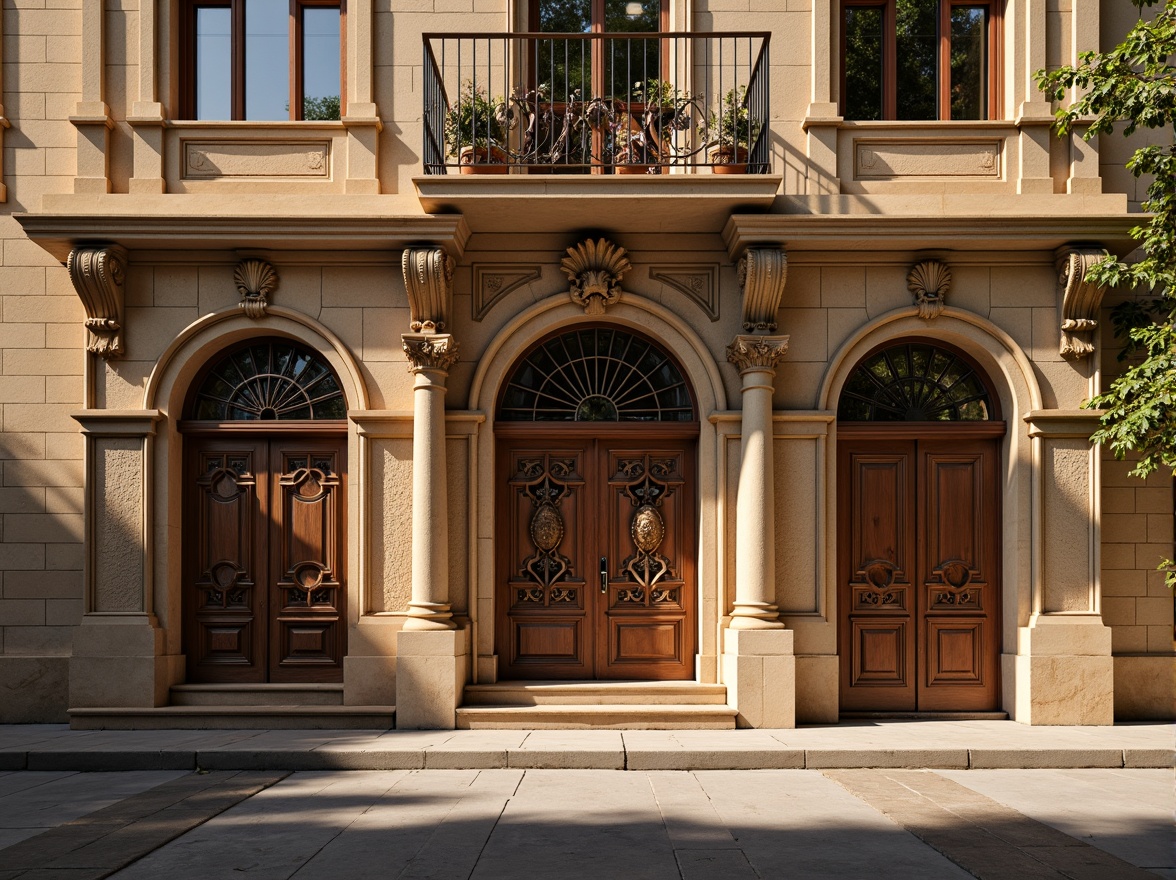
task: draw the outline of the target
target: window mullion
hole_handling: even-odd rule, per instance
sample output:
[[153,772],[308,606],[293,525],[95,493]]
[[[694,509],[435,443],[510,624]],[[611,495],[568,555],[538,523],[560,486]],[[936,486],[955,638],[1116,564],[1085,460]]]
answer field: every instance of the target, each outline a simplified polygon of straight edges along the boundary
[[897,21],[896,0],[887,0],[884,9],[883,83],[884,119],[892,120],[897,119]]

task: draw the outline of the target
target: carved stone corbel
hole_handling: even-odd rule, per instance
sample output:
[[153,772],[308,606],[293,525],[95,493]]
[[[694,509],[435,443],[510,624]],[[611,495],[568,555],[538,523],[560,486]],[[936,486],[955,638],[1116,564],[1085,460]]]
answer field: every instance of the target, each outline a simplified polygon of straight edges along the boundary
[[124,353],[123,327],[124,287],[126,270],[127,250],[120,245],[76,246],[68,256],[67,267],[72,282],[86,312],[87,350],[107,359],[118,357]]
[[787,278],[787,258],[783,247],[766,247],[762,248],[749,248],[738,263],[739,281],[743,291],[742,328],[749,332],[773,332],[777,327],[775,317],[781,301]]
[[402,270],[410,308],[410,328],[415,333],[431,333],[446,329],[452,298],[452,279],[454,272],[454,263],[441,247],[407,247],[402,254]]
[[561,268],[570,280],[569,297],[583,308],[588,316],[599,316],[605,313],[606,307],[618,301],[621,296],[621,282],[624,275],[631,267],[626,250],[603,238],[596,241],[587,239],[575,246],[567,249],[568,256],[561,261]]
[[278,273],[270,263],[259,259],[247,259],[238,263],[234,272],[234,280],[241,298],[239,305],[248,318],[261,319],[266,313],[269,294],[277,288],[279,281]]
[[427,370],[447,371],[458,359],[458,344],[450,334],[423,333],[402,334],[403,349],[409,361],[409,371],[414,374]]
[[940,316],[945,305],[945,299],[951,284],[951,274],[946,264],[937,260],[925,260],[914,265],[907,276],[907,287],[914,295],[920,318],[928,321]]
[[1085,281],[1087,273],[1092,266],[1107,256],[1106,250],[1094,248],[1062,248],[1056,253],[1059,278],[1061,323],[1060,353],[1063,358],[1074,360],[1085,358],[1095,351],[1094,334],[1098,326],[1098,316],[1105,288]]
[[727,360],[735,365],[741,374],[753,370],[774,370],[787,353],[790,336],[762,336],[738,335],[727,347]]

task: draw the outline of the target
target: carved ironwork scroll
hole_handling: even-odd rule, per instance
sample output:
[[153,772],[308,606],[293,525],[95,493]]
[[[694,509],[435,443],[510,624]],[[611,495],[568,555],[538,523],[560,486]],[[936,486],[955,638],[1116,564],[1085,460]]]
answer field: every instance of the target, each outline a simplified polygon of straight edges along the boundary
[[620,563],[618,576],[637,585],[617,592],[617,600],[622,603],[644,603],[647,590],[651,605],[678,601],[678,588],[664,585],[663,581],[675,581],[680,578],[670,559],[659,551],[666,537],[666,526],[662,511],[665,502],[683,482],[676,459],[653,456],[638,457],[619,461],[613,484],[623,479],[622,491],[635,509],[629,526],[634,552]]
[[856,607],[864,610],[904,609],[906,605],[905,598],[908,585],[904,583],[894,584],[899,571],[894,564],[886,560],[870,560],[855,573],[851,583]]
[[960,560],[947,560],[939,565],[932,574],[930,586],[931,587],[929,607],[941,609],[959,609],[980,610],[982,589],[972,581],[978,575],[967,562]]
[[542,604],[547,598],[552,603],[576,603],[578,586],[565,584],[570,580],[576,580],[572,560],[559,551],[567,528],[561,507],[563,502],[584,479],[578,474],[576,459],[569,457],[543,456],[519,459],[511,484],[531,501],[532,510],[527,532],[535,552],[522,561],[517,570],[518,578],[536,585],[517,589],[516,601]]

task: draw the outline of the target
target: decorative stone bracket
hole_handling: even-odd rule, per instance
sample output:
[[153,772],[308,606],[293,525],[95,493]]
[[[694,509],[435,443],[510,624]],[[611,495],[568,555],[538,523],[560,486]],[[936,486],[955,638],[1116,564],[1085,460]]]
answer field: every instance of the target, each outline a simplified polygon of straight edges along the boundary
[[410,328],[415,333],[434,333],[446,329],[452,299],[452,280],[455,265],[443,249],[433,246],[405,248],[402,257],[402,270],[410,308]]
[[787,258],[783,247],[766,247],[762,248],[749,248],[738,264],[739,279],[743,292],[742,329],[748,332],[774,332],[777,327],[775,317],[781,301],[787,278]]
[[572,301],[583,307],[588,316],[599,316],[605,313],[606,307],[618,301],[622,295],[620,285],[624,275],[631,267],[626,250],[603,238],[596,240],[587,239],[575,246],[567,249],[568,256],[561,261],[561,268],[570,280],[569,295]]
[[256,320],[265,316],[268,305],[268,296],[278,287],[279,281],[278,273],[270,263],[259,259],[246,259],[237,264],[234,273],[234,280],[241,298],[239,305],[247,317]]
[[68,256],[67,267],[72,282],[86,312],[87,350],[107,359],[121,356],[124,352],[123,327],[124,297],[127,251],[121,245],[76,246]]
[[1057,263],[1059,274],[1061,324],[1060,355],[1069,360],[1077,360],[1089,356],[1095,351],[1094,334],[1098,327],[1098,315],[1106,288],[1086,282],[1086,275],[1092,266],[1106,257],[1107,251],[1096,248],[1078,248],[1066,247],[1057,251]]
[[914,295],[920,318],[928,321],[940,316],[945,305],[945,299],[951,284],[951,272],[945,264],[937,260],[927,260],[918,263],[912,267],[907,277],[908,288]]

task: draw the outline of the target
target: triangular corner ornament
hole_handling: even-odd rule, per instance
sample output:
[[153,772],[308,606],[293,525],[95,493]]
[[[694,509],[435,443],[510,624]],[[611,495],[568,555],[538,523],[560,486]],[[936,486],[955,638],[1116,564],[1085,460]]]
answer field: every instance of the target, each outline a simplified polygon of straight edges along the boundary
[[595,241],[589,238],[566,250],[568,255],[561,262],[561,268],[570,280],[569,295],[574,302],[583,307],[588,316],[602,316],[606,308],[621,298],[621,281],[631,265],[625,249],[602,237]]
[[473,283],[472,298],[473,320],[480,321],[498,301],[523,285],[540,278],[542,273],[541,267],[537,265],[503,264],[488,263],[473,265]]
[[719,320],[719,264],[689,267],[650,267],[650,277],[663,283],[686,295],[700,306],[712,322]]

